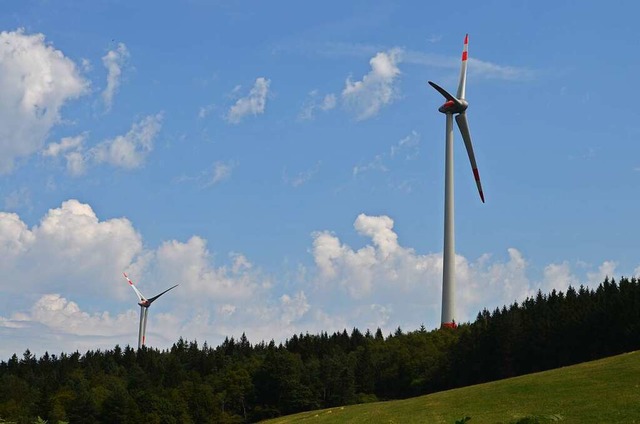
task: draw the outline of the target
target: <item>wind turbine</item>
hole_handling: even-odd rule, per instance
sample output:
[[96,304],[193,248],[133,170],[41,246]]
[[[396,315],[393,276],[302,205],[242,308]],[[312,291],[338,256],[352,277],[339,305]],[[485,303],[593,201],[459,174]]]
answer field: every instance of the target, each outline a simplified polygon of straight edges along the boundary
[[145,343],[146,326],[147,322],[148,309],[154,301],[167,292],[173,289],[179,285],[175,285],[169,288],[157,295],[148,299],[144,297],[134,284],[129,278],[126,273],[123,273],[129,284],[135,292],[139,299],[140,311],[139,336],[138,334],[138,349],[140,349]]
[[455,97],[433,82],[427,82],[447,100],[438,110],[446,115],[446,146],[445,179],[444,243],[443,254],[443,279],[441,327],[455,328],[454,311],[455,268],[454,211],[454,173],[453,150],[453,115],[463,138],[481,200],[485,201],[471,140],[466,114],[468,103],[465,98],[467,64],[468,54],[468,33],[464,40],[461,70],[457,93]]

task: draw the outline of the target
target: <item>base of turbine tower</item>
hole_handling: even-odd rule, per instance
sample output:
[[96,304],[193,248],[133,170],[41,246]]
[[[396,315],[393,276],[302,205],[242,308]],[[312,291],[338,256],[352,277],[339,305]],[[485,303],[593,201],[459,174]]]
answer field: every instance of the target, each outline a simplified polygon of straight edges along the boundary
[[455,321],[451,321],[453,322],[442,323],[441,325],[441,329],[444,328],[450,328],[454,329],[457,328],[457,323],[456,325]]

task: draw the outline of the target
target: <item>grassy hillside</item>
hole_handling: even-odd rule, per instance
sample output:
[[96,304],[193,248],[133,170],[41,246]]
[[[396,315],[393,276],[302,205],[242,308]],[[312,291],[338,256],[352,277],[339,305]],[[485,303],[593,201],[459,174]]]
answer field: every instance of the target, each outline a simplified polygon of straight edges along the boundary
[[361,423],[365,424],[386,423],[443,423],[452,424],[466,416],[471,417],[470,424],[491,423],[544,423],[551,422],[574,423],[640,423],[640,352],[634,352],[554,370],[437,393],[412,399],[356,405],[309,412],[284,417],[264,422],[269,424],[310,423],[326,424],[335,423]]

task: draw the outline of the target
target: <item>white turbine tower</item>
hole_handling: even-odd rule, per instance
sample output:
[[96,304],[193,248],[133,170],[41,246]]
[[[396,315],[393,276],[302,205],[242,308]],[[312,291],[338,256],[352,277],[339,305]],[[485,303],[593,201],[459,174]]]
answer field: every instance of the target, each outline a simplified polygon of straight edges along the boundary
[[468,33],[465,37],[462,55],[462,62],[458,89],[455,97],[433,82],[429,81],[430,85],[445,97],[446,101],[438,110],[446,115],[446,151],[445,174],[445,203],[443,265],[442,308],[441,327],[455,327],[454,311],[455,273],[454,209],[454,173],[453,150],[453,115],[456,114],[455,119],[465,144],[481,200],[485,201],[474,154],[466,114],[468,103],[465,99],[466,78],[468,51]]
[[140,349],[145,343],[146,328],[147,322],[148,309],[154,301],[167,292],[178,286],[179,285],[175,285],[155,296],[148,299],[144,297],[134,284],[129,278],[126,273],[123,273],[129,284],[135,292],[139,299],[140,311],[139,336],[138,334],[138,349]]

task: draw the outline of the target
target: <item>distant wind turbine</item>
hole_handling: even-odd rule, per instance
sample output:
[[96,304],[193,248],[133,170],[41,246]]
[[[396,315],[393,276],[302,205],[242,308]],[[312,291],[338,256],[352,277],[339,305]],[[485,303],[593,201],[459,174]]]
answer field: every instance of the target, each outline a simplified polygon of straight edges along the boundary
[[482,203],[485,201],[472,145],[466,114],[468,103],[465,99],[466,79],[468,52],[468,33],[464,40],[461,69],[457,95],[453,96],[432,81],[427,82],[447,100],[438,110],[446,115],[446,151],[445,174],[445,202],[443,266],[442,310],[441,327],[455,327],[454,312],[455,268],[454,207],[454,173],[453,150],[453,115],[456,114],[455,119],[464,141]]
[[134,284],[129,278],[126,273],[123,273],[129,284],[135,292],[139,299],[140,311],[139,336],[138,334],[138,350],[145,344],[145,339],[147,320],[148,309],[154,301],[164,294],[178,286],[177,284],[171,287],[157,295],[148,299],[144,297]]

